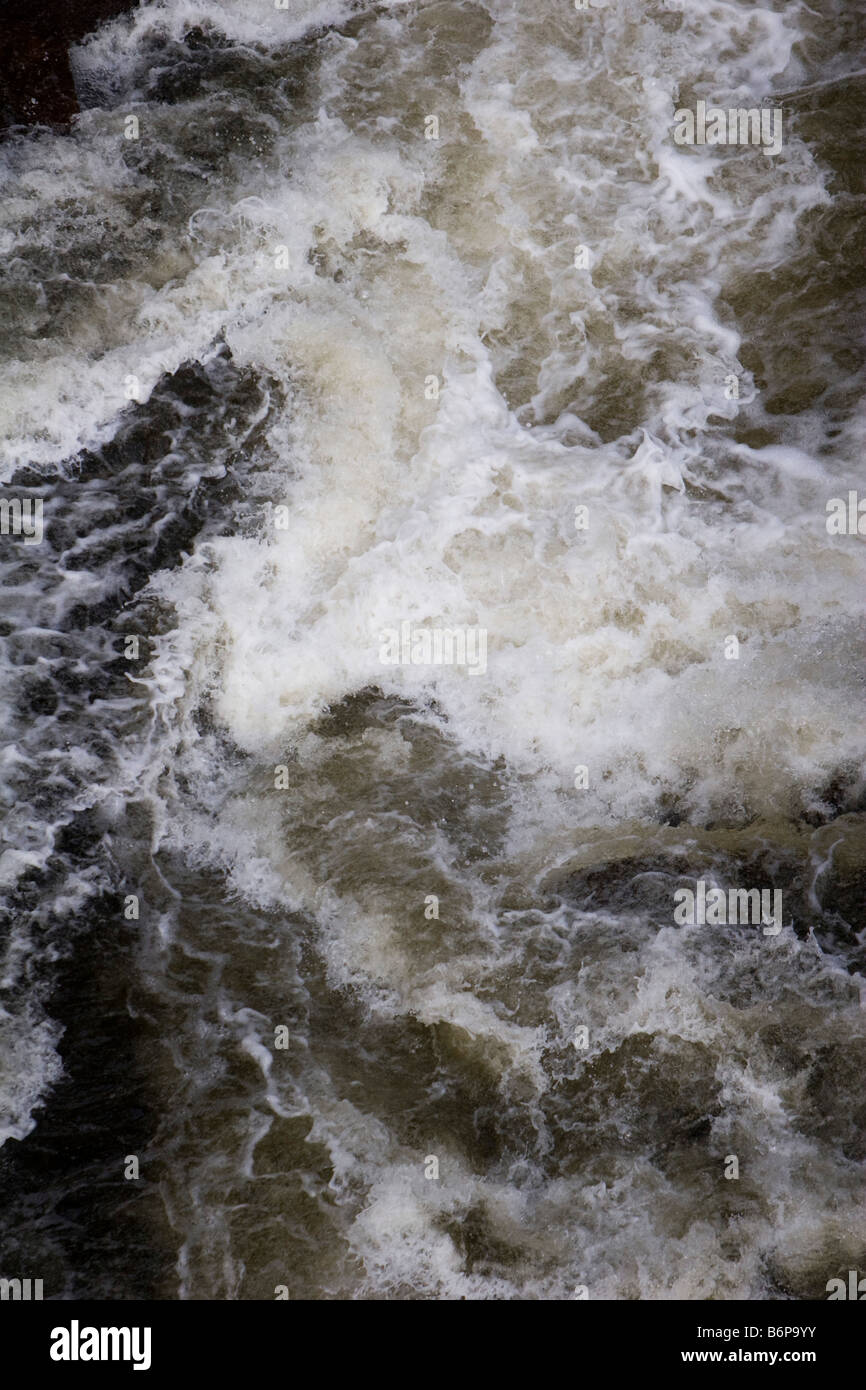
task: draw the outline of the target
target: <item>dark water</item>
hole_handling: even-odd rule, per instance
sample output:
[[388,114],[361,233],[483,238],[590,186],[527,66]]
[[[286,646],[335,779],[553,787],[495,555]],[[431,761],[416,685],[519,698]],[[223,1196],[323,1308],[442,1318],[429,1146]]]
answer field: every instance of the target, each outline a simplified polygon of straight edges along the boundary
[[[840,4],[519,6],[507,2],[266,7],[251,0],[169,0],[100,30],[71,54],[81,111],[70,132],[20,131],[0,149],[0,426],[5,497],[43,503],[44,536],[0,535],[4,711],[0,1061],[0,1275],[44,1278],[46,1297],[474,1299],[824,1298],[827,1280],[866,1267],[863,962],[862,535],[828,530],[827,502],[862,487],[861,14]],[[782,111],[782,147],[676,144],[673,113],[697,104]],[[725,891],[781,893],[778,919],[683,921],[675,905],[699,883]],[[383,660],[384,635],[403,626],[484,636],[483,660]]]

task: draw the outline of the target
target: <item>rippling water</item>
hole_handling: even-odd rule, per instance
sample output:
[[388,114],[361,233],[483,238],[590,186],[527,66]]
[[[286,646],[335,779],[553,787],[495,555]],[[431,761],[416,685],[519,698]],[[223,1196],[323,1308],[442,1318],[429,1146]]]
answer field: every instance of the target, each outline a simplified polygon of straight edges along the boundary
[[[20,130],[0,149],[0,426],[3,497],[44,501],[44,540],[0,535],[5,742],[0,1120],[4,1275],[45,1275],[47,1297],[290,1298],[823,1298],[827,1280],[866,1263],[863,960],[862,536],[828,532],[826,503],[863,486],[859,142],[863,80],[856,8],[833,1],[757,3],[384,3],[166,0],[105,27],[72,51],[82,111],[69,134]],[[677,145],[673,113],[697,104],[782,110],[783,147]],[[676,921],[673,895],[701,880],[711,887],[782,891],[782,927]],[[382,661],[383,632],[484,631],[485,666]]]

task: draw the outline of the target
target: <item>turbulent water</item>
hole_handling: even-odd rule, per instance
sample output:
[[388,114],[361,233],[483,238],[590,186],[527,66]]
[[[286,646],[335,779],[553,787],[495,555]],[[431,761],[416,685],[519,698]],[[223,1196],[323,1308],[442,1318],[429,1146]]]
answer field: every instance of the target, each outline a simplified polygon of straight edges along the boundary
[[[0,149],[0,424],[3,497],[45,501],[42,543],[2,535],[3,759],[0,1274],[46,1277],[46,1297],[558,1299],[813,1298],[866,1259],[863,956],[862,536],[827,531],[827,502],[863,485],[858,150],[863,78],[857,7],[825,0],[761,3],[513,0],[364,5],[312,0],[166,0],[108,25],[72,51],[82,112],[68,133],[17,130]],[[783,111],[783,147],[678,145],[673,114],[697,103]],[[782,929],[676,921],[673,894],[702,880],[712,887],[782,891]],[[387,663],[381,634],[405,625],[486,632],[484,664]]]

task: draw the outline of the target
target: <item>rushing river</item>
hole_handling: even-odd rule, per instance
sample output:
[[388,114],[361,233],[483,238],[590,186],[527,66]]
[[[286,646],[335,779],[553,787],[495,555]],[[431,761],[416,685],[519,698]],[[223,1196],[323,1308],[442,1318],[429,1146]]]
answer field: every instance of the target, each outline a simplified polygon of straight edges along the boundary
[[[71,54],[82,111],[69,132],[18,129],[0,146],[0,496],[41,507],[43,535],[0,535],[4,814],[0,946],[0,1274],[44,1277],[46,1297],[560,1299],[818,1298],[829,1279],[866,1264],[863,952],[862,535],[828,523],[827,502],[863,487],[861,251],[863,80],[857,6],[834,1],[476,0],[361,5],[322,0],[165,0],[107,24]],[[675,139],[675,112],[699,105],[780,112],[782,142],[690,143]],[[777,918],[690,920],[674,907],[687,890],[780,894]]]

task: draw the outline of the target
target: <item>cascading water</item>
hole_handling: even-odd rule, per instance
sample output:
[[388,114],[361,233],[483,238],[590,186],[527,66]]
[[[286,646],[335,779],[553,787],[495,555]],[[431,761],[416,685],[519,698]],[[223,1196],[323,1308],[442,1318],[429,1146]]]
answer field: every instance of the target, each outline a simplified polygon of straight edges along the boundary
[[[555,0],[355,5],[332,0],[165,0],[106,25],[72,51],[81,111],[70,132],[17,131],[0,148],[0,426],[3,497],[43,502],[43,540],[3,534],[4,912],[0,1030],[0,1220],[6,1265],[44,1267],[55,1296],[206,1298],[566,1299],[822,1298],[827,1280],[865,1261],[862,962],[861,535],[828,529],[827,502],[857,489],[864,444],[857,330],[856,15],[837,2],[568,4]],[[678,144],[674,113],[698,106],[781,111],[782,143]],[[781,921],[675,920],[675,894],[697,887],[781,892]]]

